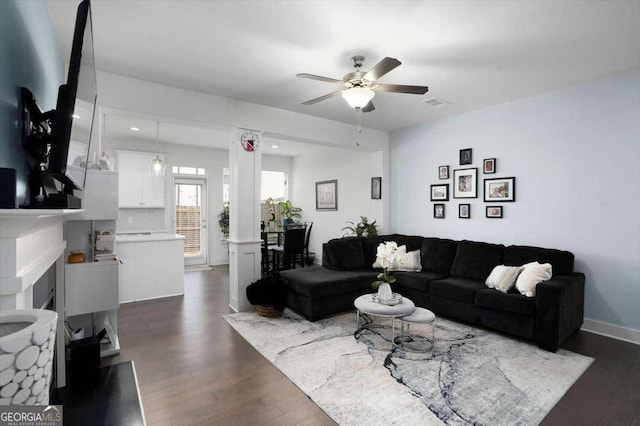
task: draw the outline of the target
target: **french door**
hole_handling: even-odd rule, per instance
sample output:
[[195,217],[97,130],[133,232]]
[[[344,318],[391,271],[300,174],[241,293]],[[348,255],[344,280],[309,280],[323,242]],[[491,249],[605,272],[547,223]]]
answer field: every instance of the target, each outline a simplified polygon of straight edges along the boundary
[[208,232],[207,225],[206,180],[197,178],[174,178],[174,218],[175,232],[185,237],[184,247],[185,265],[206,265],[208,262]]

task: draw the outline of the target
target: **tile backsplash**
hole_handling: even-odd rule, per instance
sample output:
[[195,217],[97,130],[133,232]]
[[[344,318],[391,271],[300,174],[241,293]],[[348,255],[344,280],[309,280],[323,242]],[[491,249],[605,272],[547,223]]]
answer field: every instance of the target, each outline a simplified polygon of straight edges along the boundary
[[119,209],[119,219],[116,223],[116,227],[117,233],[161,232],[167,232],[168,230],[165,221],[165,209],[161,208],[157,209]]

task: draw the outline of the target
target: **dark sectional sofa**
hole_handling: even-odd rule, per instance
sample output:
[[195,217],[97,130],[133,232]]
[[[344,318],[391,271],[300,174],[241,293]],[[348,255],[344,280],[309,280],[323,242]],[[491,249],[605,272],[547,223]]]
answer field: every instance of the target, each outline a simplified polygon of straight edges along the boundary
[[[280,275],[287,289],[286,305],[313,321],[329,315],[353,309],[353,299],[363,294],[372,293],[371,284],[379,271],[372,268],[379,242],[394,241],[407,247],[407,252],[420,249],[422,272],[392,272],[398,281],[392,286],[395,291],[413,300],[416,306],[424,307],[440,315],[461,320],[533,341],[541,348],[555,352],[563,341],[573,332],[580,328],[583,320],[585,274],[574,272],[574,255],[567,251],[524,246],[507,246],[487,243],[394,234],[367,238],[350,237],[331,240],[323,245],[323,266],[284,271]],[[484,282],[496,265],[519,266],[534,261],[552,264],[553,278],[537,285],[535,298],[520,295],[515,288],[509,294],[485,287]]]

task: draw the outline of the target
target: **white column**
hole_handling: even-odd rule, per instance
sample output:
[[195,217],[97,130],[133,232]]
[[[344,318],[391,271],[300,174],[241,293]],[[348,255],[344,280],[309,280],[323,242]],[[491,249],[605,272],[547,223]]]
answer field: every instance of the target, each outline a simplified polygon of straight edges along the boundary
[[230,306],[236,312],[247,311],[253,309],[246,297],[246,287],[261,278],[261,272],[260,203],[261,177],[261,132],[247,129],[235,128],[230,131],[229,163],[230,169],[230,217],[229,240]]

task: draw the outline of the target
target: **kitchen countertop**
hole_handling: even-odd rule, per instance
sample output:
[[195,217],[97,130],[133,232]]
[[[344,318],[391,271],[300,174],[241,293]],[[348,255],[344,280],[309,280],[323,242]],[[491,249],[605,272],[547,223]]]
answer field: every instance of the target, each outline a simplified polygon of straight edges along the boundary
[[179,240],[183,240],[186,238],[183,236],[178,234],[162,233],[136,233],[132,234],[116,234],[116,242],[126,243],[157,241]]

